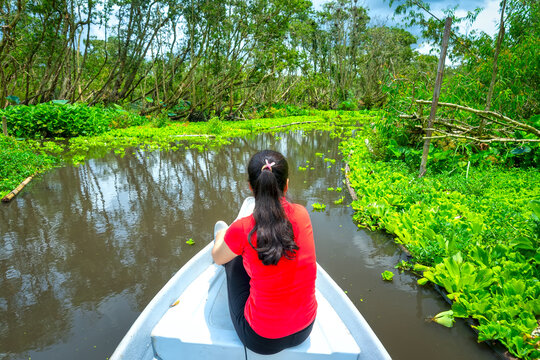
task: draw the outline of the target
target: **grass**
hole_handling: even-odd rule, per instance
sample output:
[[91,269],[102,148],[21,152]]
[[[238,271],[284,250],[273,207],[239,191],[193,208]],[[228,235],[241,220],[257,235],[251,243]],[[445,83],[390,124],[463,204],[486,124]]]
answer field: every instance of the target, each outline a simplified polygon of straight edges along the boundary
[[26,142],[22,141],[18,141],[0,134],[0,198],[2,198],[17,186],[29,176],[42,173],[54,167],[58,164],[58,158],[54,156],[35,152],[34,148]]

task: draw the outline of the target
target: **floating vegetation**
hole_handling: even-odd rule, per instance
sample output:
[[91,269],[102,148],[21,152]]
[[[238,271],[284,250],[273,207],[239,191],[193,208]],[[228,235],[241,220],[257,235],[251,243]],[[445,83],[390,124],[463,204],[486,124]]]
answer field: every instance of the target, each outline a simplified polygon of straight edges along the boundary
[[453,302],[450,312],[432,319],[446,326],[453,323],[453,318],[475,318],[479,341],[498,340],[514,355],[526,359],[540,358],[538,339],[533,338],[532,334],[538,326],[540,311],[540,220],[538,190],[540,186],[540,174],[537,169],[489,167],[476,167],[467,173],[462,169],[418,178],[416,169],[411,171],[406,162],[399,160],[382,161],[373,157],[364,140],[372,135],[367,129],[363,134],[342,142],[340,148],[343,154],[347,154],[350,168],[349,179],[358,196],[358,200],[352,202],[354,218],[360,226],[372,229],[383,229],[396,236],[396,242],[403,244],[411,253],[416,264],[414,270],[424,275],[418,281],[419,286],[431,283],[441,286]]
[[344,198],[346,197],[343,196],[339,199],[334,201],[334,204],[342,204],[344,202]]
[[381,275],[383,280],[386,281],[392,281],[395,274],[390,271],[386,270]]
[[449,311],[444,311],[436,315],[432,318],[432,321],[449,328],[453,327],[454,322],[455,324],[454,314],[452,310],[447,310]]
[[315,203],[312,205],[314,210],[317,211],[324,211],[326,209],[326,205],[324,204]]
[[[14,135],[28,137],[51,137],[47,141],[26,139],[15,141],[11,138],[5,136],[1,147],[3,171],[0,175],[0,194],[7,194],[28,176],[43,172],[55,166],[63,164],[79,165],[91,158],[100,158],[113,151],[123,157],[127,149],[139,148],[145,151],[176,151],[180,149],[195,149],[200,152],[232,143],[233,139],[263,132],[275,132],[274,128],[279,127],[279,131],[292,131],[301,130],[305,133],[313,130],[330,131],[338,126],[352,132],[353,126],[359,119],[366,118],[372,119],[377,112],[368,111],[343,113],[331,121],[325,120],[336,116],[337,111],[310,111],[310,116],[280,117],[239,121],[225,121],[215,117],[206,122],[175,122],[167,121],[160,123],[149,117],[142,117],[127,111],[118,106],[107,109],[77,104],[73,105],[58,102],[36,106],[10,106],[0,112],[8,118],[8,132]],[[306,165],[298,170],[303,171],[311,168],[306,160]],[[100,121],[88,122],[90,118]],[[38,121],[33,122],[34,116]],[[10,144],[4,145],[7,140]]]
[[193,239],[191,238],[187,240],[186,243],[186,244],[190,245],[194,245],[195,243]]

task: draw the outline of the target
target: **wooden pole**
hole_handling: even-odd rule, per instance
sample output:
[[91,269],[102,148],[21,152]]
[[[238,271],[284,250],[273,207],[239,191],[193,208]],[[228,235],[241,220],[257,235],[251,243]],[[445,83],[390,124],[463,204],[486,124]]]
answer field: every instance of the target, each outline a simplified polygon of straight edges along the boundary
[[33,177],[33,175],[25,179],[17,188],[13,190],[9,193],[3,198],[2,199],[3,202],[8,202],[12,200],[32,179]]
[[[436,78],[434,89],[432,104],[427,128],[432,129],[437,109],[437,106],[440,94],[447,50],[451,27],[452,21],[451,17],[446,17],[443,39]],[[426,138],[424,142],[423,151],[419,173],[419,177],[423,177],[426,171],[427,161],[431,138],[429,139],[432,135],[433,130],[426,130]]]
[[6,136],[8,136],[7,127],[7,121],[5,117],[2,117],[2,124],[3,134]]

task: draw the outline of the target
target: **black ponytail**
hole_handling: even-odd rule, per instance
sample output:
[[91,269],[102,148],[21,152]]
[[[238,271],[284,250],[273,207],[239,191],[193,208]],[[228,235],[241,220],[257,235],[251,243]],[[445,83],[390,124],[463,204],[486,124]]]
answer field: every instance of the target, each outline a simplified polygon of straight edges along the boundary
[[[255,221],[255,225],[248,235],[249,244],[258,252],[259,259],[266,265],[276,265],[283,256],[289,259],[293,258],[299,248],[295,243],[292,225],[288,219],[281,203],[288,177],[288,165],[286,159],[278,152],[270,150],[264,150],[254,155],[249,162],[248,169],[249,181],[255,197],[255,206],[253,214]],[[253,246],[251,240],[253,233],[257,233],[257,248]]]

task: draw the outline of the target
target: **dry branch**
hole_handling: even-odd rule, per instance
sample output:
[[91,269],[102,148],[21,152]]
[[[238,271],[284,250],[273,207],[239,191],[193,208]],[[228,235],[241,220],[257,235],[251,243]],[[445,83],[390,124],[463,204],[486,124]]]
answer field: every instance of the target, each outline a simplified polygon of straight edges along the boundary
[[[540,131],[534,127],[524,123],[517,121],[498,113],[491,111],[479,110],[472,108],[460,105],[449,103],[439,102],[437,106],[453,108],[480,115],[489,115],[514,125],[530,132],[536,135],[536,136],[540,136]],[[431,104],[431,101],[425,100],[416,100],[416,103],[421,104]],[[506,124],[500,124],[503,125],[508,125]]]
[[443,135],[427,137],[423,137],[423,139],[438,139],[452,137],[458,138],[462,138],[476,142],[484,143],[503,142],[516,142],[521,143],[540,142],[540,139],[525,139],[503,138],[479,139],[471,136],[467,136],[460,134],[446,133],[438,129],[430,129],[432,130],[443,134]]

